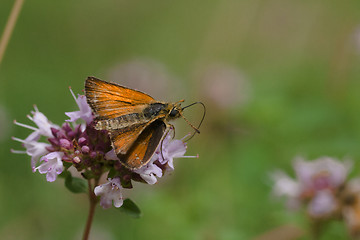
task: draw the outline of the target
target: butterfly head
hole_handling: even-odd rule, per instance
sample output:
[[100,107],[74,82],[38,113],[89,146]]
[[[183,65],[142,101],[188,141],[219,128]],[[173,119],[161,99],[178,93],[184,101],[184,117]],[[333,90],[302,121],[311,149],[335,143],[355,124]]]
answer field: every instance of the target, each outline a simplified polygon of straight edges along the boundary
[[181,104],[180,103],[176,103],[171,109],[168,116],[169,116],[170,119],[174,119],[178,118],[182,116],[182,111],[183,111],[181,107]]
[[[183,114],[183,110],[186,108],[196,104],[202,104],[204,108],[205,107],[203,103],[197,102],[196,102],[184,107],[181,107],[181,103],[185,101],[183,100],[181,100],[173,104],[169,110],[168,115],[168,119],[175,119],[181,117],[195,130],[195,133],[199,133],[201,132],[197,129],[200,127],[201,123],[200,122],[199,127],[196,128],[193,124],[188,121]],[[201,121],[202,122],[203,118]],[[204,116],[203,117],[204,119]]]

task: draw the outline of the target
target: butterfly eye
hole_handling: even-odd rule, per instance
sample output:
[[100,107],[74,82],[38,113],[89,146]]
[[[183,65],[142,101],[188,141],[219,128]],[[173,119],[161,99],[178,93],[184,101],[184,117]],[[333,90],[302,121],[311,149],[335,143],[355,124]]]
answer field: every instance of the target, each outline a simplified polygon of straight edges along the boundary
[[179,115],[179,111],[174,108],[175,109],[172,109],[169,115],[171,117],[177,117]]

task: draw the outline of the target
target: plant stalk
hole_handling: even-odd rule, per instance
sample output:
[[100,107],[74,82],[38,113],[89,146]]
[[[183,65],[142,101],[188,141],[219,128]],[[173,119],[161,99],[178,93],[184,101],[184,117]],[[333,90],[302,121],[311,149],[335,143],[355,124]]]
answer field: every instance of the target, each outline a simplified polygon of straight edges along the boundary
[[4,29],[4,31],[0,40],[0,66],[9,41],[11,36],[17,20],[22,7],[24,2],[24,0],[15,0],[15,2],[8,19]]
[[89,198],[89,211],[87,220],[83,235],[83,240],[88,240],[92,224],[95,211],[97,203],[98,203],[98,199],[94,193],[94,188],[97,186],[98,180],[96,180],[93,187],[90,180],[88,180]]

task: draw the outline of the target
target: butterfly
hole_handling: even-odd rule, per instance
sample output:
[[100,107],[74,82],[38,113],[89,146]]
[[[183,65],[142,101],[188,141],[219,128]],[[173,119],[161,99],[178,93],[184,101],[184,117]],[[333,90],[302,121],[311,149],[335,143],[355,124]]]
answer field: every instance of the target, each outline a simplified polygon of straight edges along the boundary
[[[107,130],[114,150],[121,163],[129,169],[134,170],[138,169],[147,164],[150,160],[163,138],[172,126],[168,121],[182,117],[193,127],[197,133],[200,133],[198,129],[194,126],[186,120],[182,113],[186,107],[180,107],[183,100],[173,103],[157,101],[148,94],[113,83],[108,82],[92,77],[88,77],[85,82],[85,93],[87,101],[95,115],[95,129],[100,130]],[[201,104],[205,107],[200,101],[186,106],[188,107],[197,103]]]

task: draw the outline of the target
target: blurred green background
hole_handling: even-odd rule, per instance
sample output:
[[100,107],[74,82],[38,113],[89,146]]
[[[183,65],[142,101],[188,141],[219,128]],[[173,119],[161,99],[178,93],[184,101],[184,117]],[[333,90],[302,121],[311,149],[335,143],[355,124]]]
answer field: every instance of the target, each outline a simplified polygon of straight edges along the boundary
[[[271,183],[268,172],[281,167],[291,173],[291,159],[299,154],[311,159],[326,155],[340,158],[350,157],[357,161],[360,157],[360,80],[360,1],[346,1],[226,0],[173,1],[163,0],[142,1],[94,0],[64,1],[26,0],[0,68],[0,239],[80,239],[86,219],[88,203],[85,195],[75,195],[66,190],[61,179],[53,183],[46,182],[45,176],[31,171],[29,156],[10,154],[10,148],[20,149],[20,144],[10,140],[11,135],[24,138],[31,132],[12,124],[13,119],[29,124],[27,117],[34,104],[54,123],[61,124],[66,118],[63,112],[76,110],[76,105],[68,90],[70,85],[76,93],[81,93],[86,77],[91,76],[114,81],[143,90],[158,99],[175,101],[185,97],[187,103],[200,100],[207,105],[207,116],[200,133],[189,142],[187,155],[200,154],[200,159],[176,159],[174,173],[160,179],[157,185],[136,184],[134,189],[125,193],[142,208],[142,219],[133,219],[113,209],[103,210],[98,206],[91,235],[95,239],[251,239],[284,224],[293,224],[305,230],[309,228],[301,213],[287,212],[282,203],[271,198]],[[321,239],[347,239],[346,227],[340,222],[334,222]],[[14,0],[0,0],[0,29],[2,33]],[[190,130],[182,120],[177,120],[177,137],[180,138]],[[186,113],[195,124],[201,117],[201,111],[195,107]],[[358,176],[359,170],[357,163],[352,174]]]

